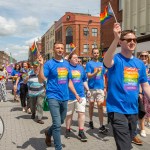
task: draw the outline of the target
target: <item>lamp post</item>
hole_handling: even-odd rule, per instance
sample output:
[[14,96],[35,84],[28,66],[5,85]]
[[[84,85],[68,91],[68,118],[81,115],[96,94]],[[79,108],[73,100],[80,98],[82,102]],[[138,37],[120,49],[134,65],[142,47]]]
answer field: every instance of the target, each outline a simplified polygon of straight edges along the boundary
[[[133,29],[135,33],[135,37],[136,35],[137,36],[137,29],[134,25],[134,29]],[[134,56],[136,56],[136,48],[134,51]],[[137,38],[137,37],[136,37],[136,38]]]

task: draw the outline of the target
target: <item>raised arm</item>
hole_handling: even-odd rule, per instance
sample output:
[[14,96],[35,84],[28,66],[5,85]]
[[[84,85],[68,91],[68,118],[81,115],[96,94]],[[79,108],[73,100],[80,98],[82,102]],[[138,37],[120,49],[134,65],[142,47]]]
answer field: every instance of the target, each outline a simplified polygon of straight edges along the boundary
[[45,78],[43,68],[44,65],[44,61],[42,56],[40,55],[39,54],[37,61],[38,59],[38,61],[40,65],[39,66],[39,70],[38,79],[40,83],[42,83],[46,80],[46,76]]
[[104,60],[104,65],[108,68],[112,67],[114,63],[113,59],[118,43],[120,38],[121,32],[121,28],[119,23],[115,23],[113,28],[114,36],[115,37],[107,52],[105,53]]

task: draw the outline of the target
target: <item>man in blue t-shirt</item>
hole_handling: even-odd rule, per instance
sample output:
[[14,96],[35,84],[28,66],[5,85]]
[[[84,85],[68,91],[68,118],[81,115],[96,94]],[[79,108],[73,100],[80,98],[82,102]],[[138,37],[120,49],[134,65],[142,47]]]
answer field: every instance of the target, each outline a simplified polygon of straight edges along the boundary
[[[143,62],[140,60],[134,57],[132,54],[135,49],[137,44],[136,39],[135,33],[131,30],[126,30],[121,32],[121,28],[119,23],[115,23],[114,26],[113,30],[115,38],[112,43],[105,55],[104,58],[104,64],[108,69],[108,91],[107,98],[106,103],[107,101],[106,107],[107,105],[108,118],[111,123],[112,126],[117,147],[118,150],[129,150],[132,148],[131,143],[134,137],[134,133],[136,129],[136,122],[138,118],[137,113],[138,115],[138,102],[139,86],[140,84],[142,88],[148,99],[150,99],[150,88],[148,82],[147,83],[146,69]],[[121,53],[115,54],[115,51],[119,42],[121,49]]]
[[92,51],[92,60],[87,63],[86,66],[86,71],[88,78],[88,84],[90,91],[92,95],[89,99],[88,97],[89,105],[89,120],[90,118],[89,126],[92,130],[94,127],[92,119],[93,115],[94,102],[96,101],[97,103],[98,111],[98,115],[100,123],[100,125],[99,132],[104,133],[108,132],[107,131],[106,127],[103,124],[103,107],[102,105],[104,101],[104,95],[105,97],[104,90],[104,77],[105,69],[103,65],[103,63],[99,62],[99,50],[97,48],[93,48]]
[[48,131],[45,131],[46,139],[45,141],[48,147],[49,146],[51,145],[51,136],[53,136],[54,141],[55,149],[60,150],[62,149],[61,139],[60,136],[60,132],[61,124],[64,123],[64,120],[66,116],[67,110],[67,103],[69,99],[69,94],[68,85],[69,87],[75,96],[78,101],[80,101],[80,98],[77,93],[70,78],[69,73],[69,63],[65,60],[63,59],[64,47],[63,43],[59,42],[55,42],[57,43],[54,43],[54,49],[55,57],[44,64],[43,59],[41,55],[38,56],[38,60],[40,64],[39,78],[39,82],[41,83],[47,79],[47,83],[46,92],[47,100],[49,104],[50,111],[52,118],[52,125],[49,129]]

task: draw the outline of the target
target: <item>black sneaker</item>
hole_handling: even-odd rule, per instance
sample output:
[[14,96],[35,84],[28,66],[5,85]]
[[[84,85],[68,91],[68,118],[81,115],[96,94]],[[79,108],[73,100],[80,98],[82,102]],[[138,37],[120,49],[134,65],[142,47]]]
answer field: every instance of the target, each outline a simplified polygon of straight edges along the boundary
[[83,142],[87,142],[87,138],[84,133],[84,131],[79,131],[79,132],[78,136],[81,141]]
[[103,124],[99,129],[100,134],[101,133],[105,133],[103,134],[108,133],[108,128],[106,128]]
[[92,129],[94,129],[93,121],[90,121],[89,123],[89,127]]
[[65,136],[67,139],[70,139],[70,129],[66,129]]

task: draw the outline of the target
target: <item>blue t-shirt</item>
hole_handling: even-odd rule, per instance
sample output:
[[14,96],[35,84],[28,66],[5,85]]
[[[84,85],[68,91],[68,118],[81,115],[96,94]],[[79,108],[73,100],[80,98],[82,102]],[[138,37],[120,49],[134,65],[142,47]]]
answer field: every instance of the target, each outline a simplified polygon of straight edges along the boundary
[[148,65],[146,65],[147,78],[148,80],[149,86],[150,84],[150,69]]
[[[86,82],[87,80],[86,74],[83,67],[80,65],[74,66],[70,64],[70,68],[69,73],[70,71],[70,77],[73,83],[76,90],[76,91],[80,97],[85,97],[84,88],[83,82]],[[72,93],[70,89],[69,90],[69,100],[75,100],[76,98],[74,94]]]
[[18,70],[13,69],[12,74],[11,72],[11,76],[14,76],[19,74],[21,72]]
[[90,89],[102,89],[103,91],[104,87],[104,80],[105,66],[104,68],[103,63],[99,62],[96,62],[92,60],[90,61],[86,64],[86,73],[94,73],[94,69],[99,68],[101,69],[99,73],[97,73],[97,75],[89,79],[88,80],[88,85]]
[[69,99],[69,91],[68,87],[69,75],[69,63],[65,60],[64,60],[61,62],[54,59],[52,59],[48,61],[44,64],[44,75],[47,79],[47,81],[46,94],[48,99],[55,99],[61,101],[65,101]]
[[143,62],[137,58],[134,57],[130,59],[129,58],[125,58],[122,54],[119,53],[114,56],[114,65],[110,68],[108,68],[108,86],[107,101],[106,99],[107,105],[107,112],[115,112],[123,114],[137,114],[138,112],[138,102],[139,86],[142,82],[143,83],[147,82],[146,70],[145,66]]

